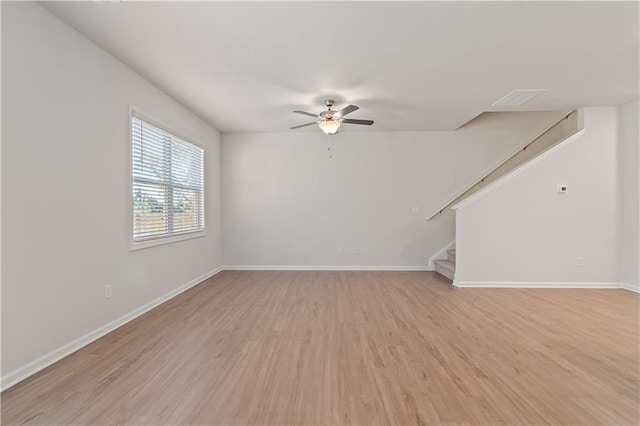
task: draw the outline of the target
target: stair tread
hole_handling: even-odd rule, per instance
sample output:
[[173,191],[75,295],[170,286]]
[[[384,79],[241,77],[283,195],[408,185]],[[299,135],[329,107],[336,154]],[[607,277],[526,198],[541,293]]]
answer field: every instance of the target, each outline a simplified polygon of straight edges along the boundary
[[455,272],[455,262],[448,260],[440,259],[438,259],[434,261],[434,265],[435,264],[453,272],[454,270]]
[[451,250],[447,250],[447,253],[454,255],[456,254],[456,250],[454,249],[449,249]]

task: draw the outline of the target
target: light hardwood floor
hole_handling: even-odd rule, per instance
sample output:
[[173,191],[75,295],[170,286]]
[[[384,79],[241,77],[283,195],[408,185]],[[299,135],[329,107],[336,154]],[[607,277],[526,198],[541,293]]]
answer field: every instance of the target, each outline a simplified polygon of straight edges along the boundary
[[223,272],[86,347],[2,394],[2,424],[214,424],[301,425],[458,424],[481,425],[516,424],[580,424],[639,425],[639,295],[622,290],[504,289],[458,289],[433,272],[239,272]]

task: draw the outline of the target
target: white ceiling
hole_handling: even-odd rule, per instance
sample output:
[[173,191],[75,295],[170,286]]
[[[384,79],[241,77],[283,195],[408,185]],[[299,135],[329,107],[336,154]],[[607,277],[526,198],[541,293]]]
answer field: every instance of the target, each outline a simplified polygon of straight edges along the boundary
[[[580,106],[621,104],[638,98],[639,31],[638,2],[356,2],[344,3],[322,2],[138,2],[134,3],[50,2],[42,5],[222,131],[286,131],[290,126],[310,121],[291,112],[294,108],[320,113],[325,97],[336,98],[338,108],[352,102],[362,108],[349,117],[376,120],[371,130],[453,130],[483,111],[528,110],[566,110]],[[514,89],[548,89],[546,93],[520,108],[491,108],[492,103]],[[364,130],[365,126],[354,126],[350,129]]]

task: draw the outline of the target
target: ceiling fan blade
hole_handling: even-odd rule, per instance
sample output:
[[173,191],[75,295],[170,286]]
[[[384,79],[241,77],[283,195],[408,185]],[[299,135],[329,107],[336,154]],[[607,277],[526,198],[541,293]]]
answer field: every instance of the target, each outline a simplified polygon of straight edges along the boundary
[[317,124],[317,122],[310,122],[312,123],[308,123],[291,127],[289,128],[291,129],[295,129],[308,126]]
[[317,118],[318,116],[318,114],[315,114],[303,111],[297,110],[294,111],[294,113],[296,113],[313,117]]
[[360,108],[354,105],[348,105],[348,106],[344,108],[339,111],[335,112],[333,116],[337,118],[343,117],[350,113],[351,113],[359,109]]
[[374,121],[372,120],[351,119],[343,119],[342,118],[341,123],[348,124],[368,125],[370,125],[374,124]]

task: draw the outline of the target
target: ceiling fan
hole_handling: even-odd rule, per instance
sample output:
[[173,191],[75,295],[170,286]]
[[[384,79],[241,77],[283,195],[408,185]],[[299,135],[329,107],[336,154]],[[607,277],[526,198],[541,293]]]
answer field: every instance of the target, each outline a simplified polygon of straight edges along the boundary
[[338,111],[335,111],[331,109],[335,101],[331,99],[328,99],[324,101],[328,109],[318,114],[315,114],[299,110],[293,111],[295,113],[309,116],[317,118],[319,120],[309,123],[290,127],[290,129],[296,129],[316,124],[318,124],[321,130],[328,135],[333,135],[337,133],[339,128],[342,124],[372,125],[375,121],[371,120],[351,119],[343,117],[359,109],[360,108],[354,105],[350,105]]

